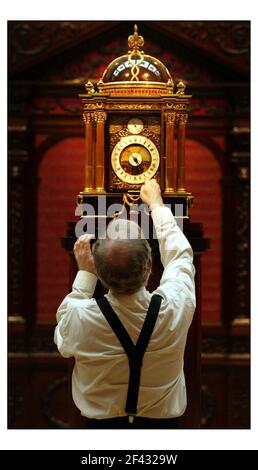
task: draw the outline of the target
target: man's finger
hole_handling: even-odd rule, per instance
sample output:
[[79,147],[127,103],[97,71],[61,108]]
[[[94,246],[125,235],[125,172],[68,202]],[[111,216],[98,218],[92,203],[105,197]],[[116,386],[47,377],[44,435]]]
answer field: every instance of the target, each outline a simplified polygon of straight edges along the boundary
[[81,235],[78,240],[81,241],[90,241],[93,237],[94,239],[94,235],[92,234],[83,234],[85,235]]

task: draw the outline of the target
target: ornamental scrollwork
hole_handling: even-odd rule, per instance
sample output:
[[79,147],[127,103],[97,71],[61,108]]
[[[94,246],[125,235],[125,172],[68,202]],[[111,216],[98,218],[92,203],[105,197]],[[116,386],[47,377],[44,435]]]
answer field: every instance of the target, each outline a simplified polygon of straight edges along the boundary
[[93,113],[89,113],[90,112],[86,113],[83,113],[83,120],[85,124],[88,124],[93,122]]
[[158,148],[160,148],[160,136],[157,134],[151,131],[148,128],[144,128],[141,133],[143,135],[149,138],[155,143]]
[[160,109],[160,105],[150,104],[106,104],[106,109],[110,109],[116,110],[114,109],[125,110],[158,110]]
[[96,123],[104,123],[106,121],[107,115],[105,112],[101,111],[95,111],[94,114],[94,119]]
[[95,27],[94,22],[70,21],[10,21],[8,31],[9,40],[12,51],[12,54],[10,58],[11,64],[15,65],[32,57],[38,56],[48,49],[59,44],[61,45],[74,39]]
[[121,138],[130,135],[127,129],[121,129],[121,130],[112,135],[111,134],[110,141],[110,150],[112,151],[114,147]]
[[185,125],[187,124],[188,116],[187,114],[176,114],[176,121],[178,124],[179,125]]
[[176,114],[174,113],[165,113],[164,115],[166,123],[173,124],[175,124],[176,118]]

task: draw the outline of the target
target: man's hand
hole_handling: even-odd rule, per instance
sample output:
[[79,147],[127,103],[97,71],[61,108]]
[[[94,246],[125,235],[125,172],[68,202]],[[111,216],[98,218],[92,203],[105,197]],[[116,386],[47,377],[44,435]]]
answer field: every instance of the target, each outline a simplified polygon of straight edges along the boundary
[[81,236],[80,236],[74,245],[74,249],[73,249],[76,260],[77,261],[78,269],[81,270],[87,271],[93,274],[96,274],[96,271],[94,261],[91,250],[90,241],[93,237],[94,236],[86,234]]
[[150,206],[154,204],[163,205],[163,201],[162,199],[160,187],[156,180],[154,179],[150,179],[152,180],[148,180],[141,186],[140,196],[143,202]]

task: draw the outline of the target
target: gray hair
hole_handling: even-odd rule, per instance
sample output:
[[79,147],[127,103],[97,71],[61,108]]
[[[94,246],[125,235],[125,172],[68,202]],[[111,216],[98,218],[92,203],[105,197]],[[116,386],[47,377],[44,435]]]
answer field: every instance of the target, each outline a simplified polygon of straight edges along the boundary
[[104,287],[118,293],[132,293],[147,284],[150,273],[151,257],[151,248],[147,240],[143,236],[140,227],[134,222],[122,219],[110,223],[106,234],[106,238],[99,238],[93,246],[93,255],[97,274]]

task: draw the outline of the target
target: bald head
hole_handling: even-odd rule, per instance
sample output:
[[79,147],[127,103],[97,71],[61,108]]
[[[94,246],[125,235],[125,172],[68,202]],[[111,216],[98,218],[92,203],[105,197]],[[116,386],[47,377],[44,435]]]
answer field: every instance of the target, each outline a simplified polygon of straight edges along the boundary
[[146,284],[151,270],[151,250],[149,244],[146,239],[142,238],[142,233],[140,228],[136,223],[125,220],[121,220],[110,223],[107,232],[107,238],[97,240],[93,248],[93,255],[98,276],[104,286],[108,289],[110,289],[116,293],[132,293]]
[[128,267],[130,255],[130,245],[127,240],[108,240],[108,244],[107,242],[105,249],[106,249],[105,257],[111,267],[112,266],[119,270],[119,269],[123,269]]

